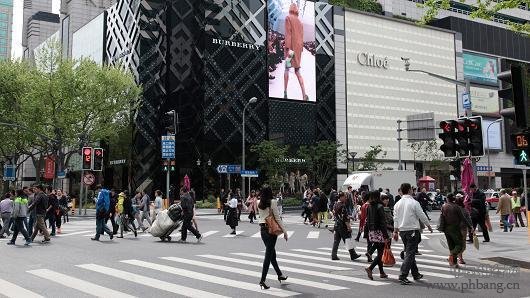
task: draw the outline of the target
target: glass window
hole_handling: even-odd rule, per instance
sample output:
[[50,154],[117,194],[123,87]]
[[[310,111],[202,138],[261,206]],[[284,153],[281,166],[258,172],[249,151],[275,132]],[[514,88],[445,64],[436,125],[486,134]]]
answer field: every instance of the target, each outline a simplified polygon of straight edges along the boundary
[[7,20],[8,18],[8,17],[7,13],[0,12],[0,20]]
[[12,0],[0,0],[0,5],[12,6],[13,2]]

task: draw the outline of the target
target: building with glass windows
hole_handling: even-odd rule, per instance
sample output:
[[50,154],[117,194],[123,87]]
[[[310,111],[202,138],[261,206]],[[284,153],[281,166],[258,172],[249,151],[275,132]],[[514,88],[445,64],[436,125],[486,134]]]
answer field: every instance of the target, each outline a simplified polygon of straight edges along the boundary
[[9,59],[11,56],[12,30],[13,16],[13,0],[0,0],[0,59]]

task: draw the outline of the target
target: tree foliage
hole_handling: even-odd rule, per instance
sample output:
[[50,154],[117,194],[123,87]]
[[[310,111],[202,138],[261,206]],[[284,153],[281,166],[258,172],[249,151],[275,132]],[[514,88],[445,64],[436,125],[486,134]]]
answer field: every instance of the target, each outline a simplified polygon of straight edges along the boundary
[[[467,4],[473,7],[473,9],[470,15],[471,18],[478,18],[488,20],[493,20],[494,16],[502,10],[509,9],[514,9],[520,6],[528,5],[530,4],[528,0],[477,0],[469,1]],[[420,21],[421,24],[426,24],[435,19],[440,10],[448,10],[451,6],[451,0],[425,0],[424,4],[417,4],[426,9],[424,15]],[[530,23],[528,22],[522,24],[510,22],[508,24],[512,30],[528,35],[530,35]],[[460,0],[460,2],[466,4],[466,0]]]
[[298,157],[305,159],[307,169],[312,174],[315,184],[323,188],[327,188],[327,183],[337,168],[337,160],[344,159],[343,153],[340,149],[342,145],[333,141],[320,141],[313,145],[307,146],[301,146],[298,150]]
[[383,12],[382,5],[378,2],[374,0],[330,0],[329,2],[330,4],[358,10],[377,14],[383,14]]
[[278,189],[283,182],[280,177],[286,169],[286,165],[283,161],[286,157],[289,150],[289,145],[282,145],[274,141],[263,141],[258,144],[252,146],[250,151],[256,154],[258,158],[257,161],[260,169],[261,175],[264,179],[264,182],[270,185],[274,189]]
[[24,126],[28,129],[8,127],[0,127],[0,139],[9,140],[9,147],[4,150],[10,154],[25,154],[31,156],[38,170],[38,164],[43,155],[59,152],[57,162],[61,170],[70,155],[76,153],[82,143],[93,144],[99,141],[118,137],[118,132],[129,125],[131,113],[136,110],[141,89],[135,82],[131,74],[113,66],[101,66],[89,60],[75,60],[63,59],[60,54],[60,46],[55,42],[50,42],[37,56],[34,66],[24,61],[0,60],[0,122],[7,122]]
[[365,171],[374,170],[378,170],[383,164],[380,160],[385,158],[387,154],[387,152],[383,150],[381,145],[377,145],[375,146],[370,146],[370,150],[366,151],[364,155],[361,159],[361,163],[358,168],[361,170]]

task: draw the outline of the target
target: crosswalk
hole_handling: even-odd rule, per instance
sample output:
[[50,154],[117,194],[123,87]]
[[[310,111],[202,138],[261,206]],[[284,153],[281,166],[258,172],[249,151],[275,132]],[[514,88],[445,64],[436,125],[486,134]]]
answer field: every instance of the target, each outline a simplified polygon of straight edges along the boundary
[[[70,269],[39,268],[25,271],[30,275],[44,282],[60,285],[52,288],[68,289],[69,296],[84,294],[99,297],[126,298],[141,296],[146,287],[153,298],[162,293],[173,296],[200,297],[259,297],[263,296],[286,297],[298,296],[306,293],[308,286],[317,297],[333,296],[335,292],[344,294],[358,286],[373,287],[395,287],[401,263],[399,255],[403,245],[395,244],[393,248],[397,263],[392,267],[384,267],[390,279],[368,279],[364,274],[364,269],[367,265],[365,257],[351,262],[347,250],[339,250],[339,261],[330,261],[330,247],[321,247],[316,249],[298,248],[277,250],[277,260],[284,275],[289,276],[286,288],[272,281],[276,275],[271,265],[269,272],[269,279],[270,290],[261,290],[257,283],[260,278],[263,259],[263,251],[252,251],[220,253],[203,253],[185,256],[151,256],[144,259],[118,259],[114,261],[94,262],[69,265]],[[422,255],[416,256],[418,266],[426,281],[443,280],[456,278],[447,264],[446,256],[437,254],[432,250],[420,248]],[[49,293],[41,293],[34,282],[24,284],[24,280],[9,280],[9,274],[0,280],[0,296],[13,297],[31,297],[56,296]],[[356,246],[357,253],[366,253],[366,247]],[[109,281],[105,283],[100,282],[101,278]]]

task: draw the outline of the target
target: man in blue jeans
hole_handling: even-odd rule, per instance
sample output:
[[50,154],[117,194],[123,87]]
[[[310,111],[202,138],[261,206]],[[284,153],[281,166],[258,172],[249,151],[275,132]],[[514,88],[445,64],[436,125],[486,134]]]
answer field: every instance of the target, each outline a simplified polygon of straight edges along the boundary
[[402,285],[408,285],[412,283],[407,278],[410,272],[415,280],[419,280],[424,277],[419,272],[415,258],[420,238],[420,221],[428,228],[431,233],[433,232],[428,219],[418,201],[417,201],[411,196],[412,192],[412,186],[408,183],[403,183],[401,186],[402,198],[394,205],[394,232],[393,237],[396,242],[399,235],[403,242],[405,250],[405,258],[401,266],[399,280]]

